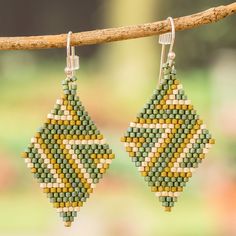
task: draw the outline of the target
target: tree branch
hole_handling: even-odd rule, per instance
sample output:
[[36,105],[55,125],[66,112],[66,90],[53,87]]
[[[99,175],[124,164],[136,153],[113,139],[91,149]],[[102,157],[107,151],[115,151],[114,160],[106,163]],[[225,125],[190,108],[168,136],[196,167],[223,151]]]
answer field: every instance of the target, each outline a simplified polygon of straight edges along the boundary
[[[74,33],[71,37],[71,45],[78,46],[96,44],[104,43],[137,38],[151,36],[161,34],[170,31],[170,24],[168,20],[164,20],[151,23],[129,26],[97,30],[87,31],[78,33]],[[62,34],[58,35],[54,35],[19,37],[0,37],[0,50],[28,50],[35,49],[58,48],[62,48],[66,46],[66,40],[67,34]],[[236,13],[236,2],[228,5],[215,7],[198,13],[186,16],[175,18],[174,20],[176,31],[191,29],[199,26],[216,22],[226,17]]]

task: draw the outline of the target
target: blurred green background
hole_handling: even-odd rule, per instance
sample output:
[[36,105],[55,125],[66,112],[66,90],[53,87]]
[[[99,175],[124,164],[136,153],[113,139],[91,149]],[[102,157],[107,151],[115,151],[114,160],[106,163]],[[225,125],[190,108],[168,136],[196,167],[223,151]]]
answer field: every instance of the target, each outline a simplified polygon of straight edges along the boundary
[[[236,230],[236,95],[235,91],[236,85],[235,76],[236,72],[235,15],[217,23],[182,32],[177,32],[175,48],[178,77],[182,82],[189,97],[217,141],[204,162],[196,172],[171,213],[164,212],[158,200],[148,188],[132,163],[119,140],[129,123],[141,109],[150,96],[157,82],[159,68],[160,48],[157,37],[151,37],[100,45],[81,47],[77,48],[81,63],[78,74],[79,95],[87,110],[110,144],[116,156],[109,170],[71,228],[64,228],[63,224],[31,175],[20,156],[35,131],[41,124],[61,93],[61,82],[64,78],[65,57],[66,49],[56,49],[33,51],[6,51],[0,53],[0,236],[47,236],[70,235],[93,236],[203,236],[236,236]],[[171,16],[176,17],[193,13],[215,6],[233,2],[224,0],[207,1],[167,0],[157,1],[153,0],[139,1],[135,0],[87,1],[50,1],[10,0],[2,1],[0,27],[1,36],[54,34],[72,31],[76,32],[80,31],[156,21]]]

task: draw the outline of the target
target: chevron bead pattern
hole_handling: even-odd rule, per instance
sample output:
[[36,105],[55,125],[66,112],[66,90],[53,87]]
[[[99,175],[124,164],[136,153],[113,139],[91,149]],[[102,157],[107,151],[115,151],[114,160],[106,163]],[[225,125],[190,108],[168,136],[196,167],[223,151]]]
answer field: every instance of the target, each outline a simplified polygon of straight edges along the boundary
[[108,168],[114,155],[102,135],[93,122],[85,110],[76,94],[76,79],[72,77],[71,81],[65,80],[63,83],[64,93],[62,97],[56,101],[54,108],[48,116],[46,121],[31,140],[30,144],[26,150],[22,155],[28,167],[40,184],[40,186],[47,195],[50,201],[60,214],[66,226],[70,226],[78,212]]
[[159,88],[155,90],[151,99],[144,107],[142,111],[130,125],[125,135],[121,140],[124,142],[126,150],[145,180],[159,199],[164,207],[166,211],[170,211],[192,174],[195,169],[201,163],[209,149],[215,141],[197,114],[184,92],[183,87],[176,78],[176,73],[175,68],[167,63],[163,67],[164,78]]

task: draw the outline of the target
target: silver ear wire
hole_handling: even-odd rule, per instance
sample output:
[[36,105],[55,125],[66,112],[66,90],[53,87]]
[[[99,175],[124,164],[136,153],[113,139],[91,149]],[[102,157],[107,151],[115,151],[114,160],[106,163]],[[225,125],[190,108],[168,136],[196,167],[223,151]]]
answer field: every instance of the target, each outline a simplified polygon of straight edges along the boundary
[[167,20],[169,20],[171,24],[171,32],[170,32],[163,34],[159,35],[159,44],[163,45],[162,46],[161,52],[160,67],[158,83],[158,86],[161,82],[162,72],[163,61],[164,63],[165,57],[165,51],[166,45],[170,45],[169,51],[168,54],[168,58],[171,65],[175,57],[175,52],[174,54],[173,49],[175,38],[175,30],[174,21],[172,17],[168,17]]
[[173,52],[173,48],[175,40],[175,28],[174,21],[172,17],[170,17],[166,18],[170,21],[171,25],[171,42],[169,50],[168,57],[170,61],[171,65],[172,63],[172,62],[175,58],[175,53]]
[[71,78],[74,77],[75,73],[76,72],[74,71],[79,69],[79,58],[76,54],[75,56],[75,47],[73,46],[71,46],[71,37],[72,33],[70,30],[67,35],[67,53],[66,64],[65,73],[67,78]]

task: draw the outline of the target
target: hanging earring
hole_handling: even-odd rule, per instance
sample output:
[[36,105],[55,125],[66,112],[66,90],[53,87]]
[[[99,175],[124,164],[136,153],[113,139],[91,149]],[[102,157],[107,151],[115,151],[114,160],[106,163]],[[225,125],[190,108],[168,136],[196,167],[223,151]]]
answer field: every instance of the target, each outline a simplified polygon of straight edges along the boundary
[[[195,169],[201,163],[209,149],[215,141],[197,114],[187,97],[180,82],[176,77],[176,71],[174,65],[175,54],[173,48],[175,37],[175,31],[173,18],[169,17],[172,29],[172,33],[161,35],[159,41],[162,45],[161,65],[158,88],[154,90],[153,94],[149,102],[147,102],[142,111],[138,115],[134,122],[131,122],[125,136],[120,139],[125,145],[126,150],[145,180],[159,199],[166,211],[170,211],[192,174]],[[170,44],[167,62],[163,63],[164,59],[165,49],[166,44]]]
[[92,192],[96,185],[102,177],[114,157],[114,155],[102,135],[89,116],[76,94],[77,90],[75,70],[79,69],[79,57],[75,55],[75,48],[70,46],[70,40],[72,32],[69,32],[67,38],[67,67],[65,68],[66,78],[62,83],[63,87],[63,94],[61,98],[57,100],[53,110],[48,114],[46,122],[42,126],[31,140],[30,144],[26,150],[22,155],[28,167],[40,184],[40,186],[47,195],[50,201],[60,214],[66,226],[70,226],[77,214],[77,213]]

